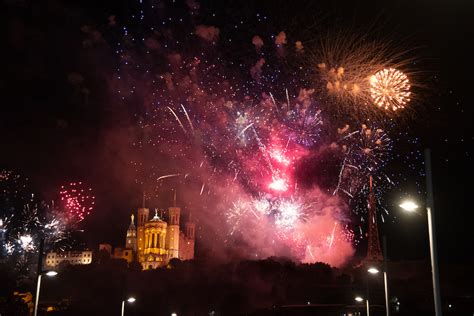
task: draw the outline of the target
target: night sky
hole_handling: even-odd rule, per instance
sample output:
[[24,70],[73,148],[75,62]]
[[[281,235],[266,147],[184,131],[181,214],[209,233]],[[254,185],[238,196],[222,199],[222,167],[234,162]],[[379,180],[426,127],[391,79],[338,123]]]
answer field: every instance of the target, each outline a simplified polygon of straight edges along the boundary
[[[83,179],[94,188],[97,198],[96,210],[83,224],[86,231],[85,238],[91,248],[103,240],[118,245],[123,243],[131,209],[137,208],[141,200],[141,189],[130,182],[126,170],[128,162],[110,142],[111,136],[124,132],[132,122],[128,119],[133,110],[117,104],[107,77],[114,70],[114,58],[100,50],[84,49],[84,24],[100,28],[112,14],[118,22],[126,21],[135,1],[100,1],[81,1],[81,5],[71,1],[47,1],[40,4],[33,1],[3,1],[0,17],[3,31],[0,83],[2,110],[0,121],[1,152],[0,167],[13,170],[29,178],[36,190],[46,198],[53,196],[58,185],[73,179]],[[217,13],[213,22],[222,29],[232,14],[243,20],[259,12],[269,17],[269,27],[276,32],[283,30],[299,30],[306,35],[317,27],[371,28],[394,45],[412,48],[416,57],[414,64],[422,88],[412,115],[405,123],[411,135],[420,139],[419,148],[428,147],[432,149],[436,217],[440,260],[452,262],[473,262],[471,225],[474,219],[472,208],[472,183],[473,111],[471,103],[473,68],[470,43],[474,35],[474,3],[467,1],[404,1],[332,1],[304,2],[264,1],[243,5],[235,1],[224,4],[219,1],[201,1],[201,12]],[[428,257],[426,215],[403,215],[396,207],[402,191],[413,192],[412,196],[423,199],[416,186],[410,183],[413,175],[406,174],[406,179],[399,179],[403,186],[384,195],[391,214],[387,224],[381,225],[388,237],[389,255],[392,259],[419,259]],[[68,82],[68,73],[78,72],[86,79],[80,88]]]

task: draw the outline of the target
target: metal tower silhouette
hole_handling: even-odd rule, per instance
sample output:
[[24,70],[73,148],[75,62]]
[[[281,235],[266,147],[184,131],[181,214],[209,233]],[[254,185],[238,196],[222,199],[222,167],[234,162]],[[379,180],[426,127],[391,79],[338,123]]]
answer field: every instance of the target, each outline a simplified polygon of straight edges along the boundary
[[368,210],[368,242],[367,255],[365,261],[368,262],[383,262],[383,257],[379,237],[377,221],[376,205],[376,201],[372,183],[373,181],[372,176],[370,176],[369,181],[369,187]]

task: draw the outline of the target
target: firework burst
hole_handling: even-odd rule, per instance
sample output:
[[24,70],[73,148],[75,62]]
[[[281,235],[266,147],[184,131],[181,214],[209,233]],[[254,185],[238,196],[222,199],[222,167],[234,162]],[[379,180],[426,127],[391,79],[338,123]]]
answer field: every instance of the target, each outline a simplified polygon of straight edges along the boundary
[[389,69],[384,69],[378,72],[374,75],[370,77],[370,92],[374,103],[379,107],[395,111],[403,109],[410,100],[410,94],[411,96],[409,80],[406,75],[396,69],[388,68]]
[[95,204],[95,196],[92,195],[92,189],[88,187],[84,186],[82,182],[70,182],[69,184],[61,186],[59,193],[61,203],[68,214],[79,222],[83,220],[88,215],[92,212]]
[[[396,69],[408,70],[410,59],[404,57],[406,52],[394,50],[387,42],[381,42],[370,40],[364,36],[358,37],[346,34],[337,34],[323,39],[320,48],[314,51],[314,57],[319,80],[323,83],[322,90],[329,98],[328,103],[336,107],[343,112],[343,116],[348,116],[360,120],[377,118],[387,114],[378,112],[377,108],[389,109],[394,111],[404,107],[410,102],[410,86],[407,76],[402,72]],[[378,106],[373,108],[372,103]]]
[[[195,206],[202,209],[196,216],[214,230],[220,239],[239,247],[248,247],[242,253],[259,253],[258,257],[290,254],[296,259],[306,262],[323,261],[340,266],[353,252],[354,234],[350,226],[352,202],[364,194],[364,184],[368,175],[380,178],[391,156],[392,146],[387,122],[379,118],[393,112],[380,110],[374,103],[385,103],[382,78],[376,82],[371,76],[378,78],[379,72],[386,68],[399,69],[408,75],[407,62],[387,44],[352,35],[342,34],[321,39],[319,46],[312,46],[279,30],[272,34],[236,34],[247,31],[232,27],[231,33],[224,26],[193,25],[195,18],[183,14],[183,25],[192,25],[187,37],[169,27],[167,18],[153,15],[156,10],[147,10],[147,4],[141,3],[140,7],[147,20],[158,22],[149,33],[147,27],[129,28],[123,25],[123,41],[113,44],[119,63],[113,84],[118,99],[135,109],[137,104],[143,104],[134,117],[131,166],[137,171],[136,183],[147,192],[157,192],[163,183],[187,192]],[[306,180],[297,173],[315,159],[334,163],[337,173],[327,172],[324,165],[318,172],[321,176]],[[242,38],[252,39],[257,55],[233,59],[239,52]],[[395,101],[406,106],[409,95]],[[290,40],[296,43],[296,51],[288,50]],[[122,45],[132,38],[136,39],[135,45]],[[351,124],[339,130],[342,121]],[[266,45],[270,37],[276,45]],[[322,192],[335,192],[329,196]]]

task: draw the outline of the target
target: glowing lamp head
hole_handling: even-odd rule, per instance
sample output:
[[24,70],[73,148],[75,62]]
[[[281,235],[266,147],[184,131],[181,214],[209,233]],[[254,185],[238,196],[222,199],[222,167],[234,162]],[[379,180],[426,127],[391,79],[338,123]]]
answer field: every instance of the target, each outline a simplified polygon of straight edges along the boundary
[[413,201],[409,200],[405,200],[407,201],[403,201],[399,206],[404,210],[408,212],[413,212],[417,210],[419,206]]
[[137,300],[133,297],[129,297],[127,300],[127,302],[132,303],[136,301]]
[[371,274],[375,274],[379,273],[379,270],[378,269],[374,267],[370,267],[367,271]]
[[358,296],[356,298],[355,296],[355,301],[358,302],[363,302],[364,300],[362,297]]
[[50,277],[53,277],[57,275],[58,273],[58,272],[51,270],[52,271],[47,271],[45,274]]

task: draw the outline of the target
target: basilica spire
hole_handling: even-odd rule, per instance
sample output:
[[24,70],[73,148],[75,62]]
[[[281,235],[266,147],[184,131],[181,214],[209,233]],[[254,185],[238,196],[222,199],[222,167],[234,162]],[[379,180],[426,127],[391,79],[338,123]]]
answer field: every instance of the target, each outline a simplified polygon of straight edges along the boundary
[[129,231],[131,229],[135,229],[134,220],[134,215],[132,212],[131,217],[131,222],[129,227]]

